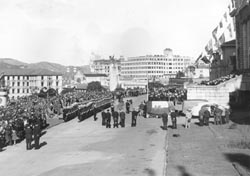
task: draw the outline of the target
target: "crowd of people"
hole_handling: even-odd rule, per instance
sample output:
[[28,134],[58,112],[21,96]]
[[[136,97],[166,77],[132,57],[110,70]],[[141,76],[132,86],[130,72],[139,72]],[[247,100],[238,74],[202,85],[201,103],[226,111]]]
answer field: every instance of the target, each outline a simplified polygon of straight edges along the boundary
[[64,108],[73,104],[74,103],[83,103],[90,100],[94,100],[103,98],[109,96],[113,95],[109,92],[102,92],[93,91],[89,92],[80,93],[76,92],[70,92],[63,95],[57,95],[53,97],[42,98],[37,95],[26,96],[15,99],[8,100],[6,107],[0,107],[0,149],[6,145],[11,145],[26,138],[27,147],[28,151],[31,148],[32,135],[35,142],[35,148],[37,149],[39,144],[39,140],[38,136],[40,136],[41,130],[47,126],[47,119],[61,114],[63,109]]
[[236,77],[236,74],[228,74],[230,75],[223,76],[219,78],[209,81],[201,81],[200,85],[213,85],[211,86],[217,85],[224,82]]
[[187,91],[185,89],[171,88],[161,87],[159,88],[153,88],[153,89],[149,91],[149,101],[173,101],[175,104],[177,101],[182,102],[184,100],[186,100],[187,95]]

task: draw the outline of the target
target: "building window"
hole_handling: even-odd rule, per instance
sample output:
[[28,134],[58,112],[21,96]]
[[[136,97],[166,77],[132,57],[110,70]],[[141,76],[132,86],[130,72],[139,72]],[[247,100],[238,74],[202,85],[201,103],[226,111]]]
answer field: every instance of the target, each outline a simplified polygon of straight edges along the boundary
[[27,82],[27,86],[29,86],[29,82]]
[[41,76],[41,79],[44,80],[44,76]]
[[17,93],[20,93],[20,89],[17,89]]
[[12,89],[12,93],[14,94],[15,93],[15,89]]
[[25,89],[23,89],[23,93],[25,93]]
[[27,93],[29,93],[29,89],[27,89]]
[[44,86],[44,82],[41,82],[41,86],[43,87]]
[[25,82],[23,82],[23,86],[25,86]]
[[18,88],[20,86],[20,82],[17,82]]
[[18,76],[17,79],[20,80],[20,76]]

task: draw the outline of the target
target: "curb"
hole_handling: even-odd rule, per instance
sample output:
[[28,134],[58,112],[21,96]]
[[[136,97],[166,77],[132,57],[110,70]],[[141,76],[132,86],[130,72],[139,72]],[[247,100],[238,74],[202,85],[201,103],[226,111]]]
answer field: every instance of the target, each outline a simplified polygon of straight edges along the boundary
[[165,145],[164,149],[165,153],[164,162],[163,172],[163,176],[166,176],[167,165],[168,161],[168,144],[169,140],[168,135],[168,131],[166,131],[165,141]]

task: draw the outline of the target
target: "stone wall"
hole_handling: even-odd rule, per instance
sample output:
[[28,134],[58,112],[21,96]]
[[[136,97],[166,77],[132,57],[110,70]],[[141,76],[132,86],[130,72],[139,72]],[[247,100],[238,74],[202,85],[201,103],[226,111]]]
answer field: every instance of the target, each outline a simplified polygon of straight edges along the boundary
[[229,103],[229,97],[230,93],[240,89],[242,85],[242,74],[241,76],[237,76],[237,77],[225,82],[215,86],[197,85],[191,85],[187,86],[187,99],[204,99],[209,101],[218,103],[222,105],[228,105]]

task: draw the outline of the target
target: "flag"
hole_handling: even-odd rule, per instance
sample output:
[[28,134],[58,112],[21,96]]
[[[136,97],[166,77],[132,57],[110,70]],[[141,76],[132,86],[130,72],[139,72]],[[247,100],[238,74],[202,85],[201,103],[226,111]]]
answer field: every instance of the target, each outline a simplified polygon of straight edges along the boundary
[[202,52],[196,60],[195,63],[198,62],[202,57],[203,55]]
[[216,42],[218,40],[217,37],[217,35],[218,27],[217,27],[213,30],[212,35]]
[[205,64],[209,64],[210,62],[210,60],[205,56],[204,55],[201,59]]
[[223,24],[222,19],[219,24],[220,28],[223,28]]
[[227,21],[227,13],[225,11],[224,16],[226,23]]
[[220,36],[219,41],[219,43],[220,45],[224,43],[225,41],[225,37],[224,33]]
[[230,37],[232,37],[232,31],[231,24],[229,24],[227,28],[229,32]]

